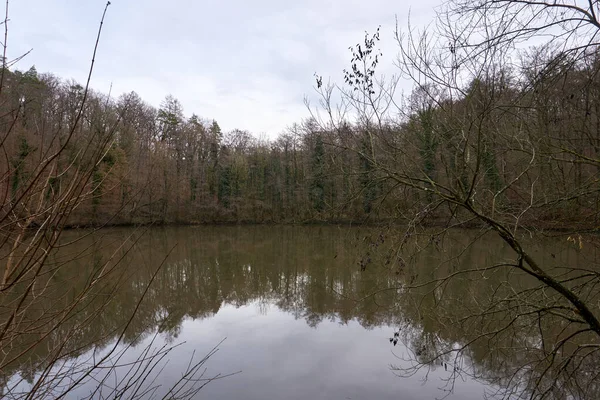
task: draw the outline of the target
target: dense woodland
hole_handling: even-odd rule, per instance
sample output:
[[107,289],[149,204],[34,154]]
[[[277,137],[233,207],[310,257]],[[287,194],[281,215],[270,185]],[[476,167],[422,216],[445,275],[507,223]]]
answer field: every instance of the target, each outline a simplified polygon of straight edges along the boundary
[[[76,208],[68,220],[69,225],[151,223],[169,223],[298,221],[361,217],[365,214],[360,206],[350,205],[334,211],[335,207],[351,199],[358,181],[339,185],[329,173],[335,153],[323,144],[332,136],[321,131],[309,123],[296,126],[272,142],[260,141],[247,131],[222,132],[217,121],[200,118],[195,114],[186,119],[180,101],[168,95],[158,109],[147,104],[134,92],[114,100],[100,93],[90,92],[74,137],[56,162],[49,185],[43,196],[52,196],[63,185],[69,185],[69,171],[76,154],[90,146],[110,144],[86,184],[87,199]],[[6,80],[10,93],[4,101],[3,126],[14,125],[12,134],[4,144],[2,191],[5,195],[4,212],[13,206],[27,183],[33,169],[50,148],[62,146],[73,127],[83,96],[84,87],[72,81],[64,81],[50,74],[39,74],[33,67],[26,72],[8,72]]]
[[[259,140],[245,130],[222,131],[217,122],[194,114],[187,118],[178,99],[168,95],[157,110],[133,92],[115,99],[90,91],[80,117],[76,118],[84,95],[84,86],[49,74],[39,74],[33,66],[27,71],[6,71],[1,103],[1,130],[12,133],[2,138],[1,178],[2,213],[26,214],[27,205],[18,202],[37,166],[52,151],[65,147],[48,170],[48,184],[36,195],[49,199],[70,183],[73,163],[86,163],[85,154],[93,155],[94,146],[104,151],[82,189],[87,194],[64,223],[76,226],[106,224],[240,222],[374,221],[414,217],[413,208],[431,200],[422,191],[398,184],[389,168],[410,169],[413,176],[430,177],[459,191],[468,189],[472,179],[478,179],[478,191],[473,198],[499,211],[523,210],[531,201],[532,186],[543,204],[532,204],[523,217],[525,223],[544,226],[584,223],[589,227],[598,226],[598,185],[600,149],[600,60],[594,51],[578,57],[541,50],[530,53],[519,68],[498,68],[468,83],[461,98],[432,97],[438,88],[432,85],[417,87],[395,119],[320,124],[313,117],[292,126],[273,141]],[[435,210],[435,218],[450,216],[451,210]],[[480,140],[468,142],[473,132],[483,133]],[[494,194],[505,185],[510,187],[499,196]],[[483,172],[475,178],[472,171],[478,169]],[[520,174],[529,162],[527,174]]]

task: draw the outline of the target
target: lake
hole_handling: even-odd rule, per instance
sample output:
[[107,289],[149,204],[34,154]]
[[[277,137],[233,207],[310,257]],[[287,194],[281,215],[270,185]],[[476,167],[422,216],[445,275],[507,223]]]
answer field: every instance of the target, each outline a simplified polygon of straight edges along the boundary
[[[466,245],[482,232],[457,230],[425,252],[414,246],[399,255],[397,238],[391,231],[362,227],[312,226],[200,226],[156,228],[119,228],[96,231],[66,231],[62,239],[65,246],[50,258],[50,265],[65,266],[45,276],[47,299],[31,304],[28,314],[47,315],[70,299],[100,271],[106,271],[107,281],[82,300],[81,308],[26,356],[18,358],[3,371],[3,395],[18,398],[40,377],[55,342],[65,341],[66,364],[52,368],[54,374],[62,368],[83,375],[86,366],[114,349],[112,359],[119,367],[105,376],[95,371],[68,398],[108,398],[118,383],[127,379],[132,362],[173,347],[160,359],[139,392],[141,398],[159,397],[196,362],[218,345],[218,350],[197,369],[195,387],[209,383],[197,393],[186,387],[191,397],[214,399],[432,399],[447,396],[451,399],[478,399],[502,387],[507,360],[520,360],[519,346],[513,345],[502,348],[502,357],[479,342],[456,358],[450,353],[438,359],[434,354],[444,349],[457,349],[469,339],[469,327],[448,324],[474,312],[473,305],[487,298],[500,281],[515,280],[526,286],[528,280],[505,272],[465,275],[444,286],[430,283],[441,274],[512,258],[512,250],[491,234],[484,235],[477,246]],[[578,257],[573,251],[549,255],[542,249],[554,246],[551,238],[535,247],[544,261]],[[51,398],[74,379],[72,375],[38,396]],[[525,323],[506,337],[526,341],[531,327]],[[34,340],[30,335],[4,354],[18,354]],[[221,378],[210,382],[204,380],[221,374]],[[102,391],[94,391],[102,379]]]

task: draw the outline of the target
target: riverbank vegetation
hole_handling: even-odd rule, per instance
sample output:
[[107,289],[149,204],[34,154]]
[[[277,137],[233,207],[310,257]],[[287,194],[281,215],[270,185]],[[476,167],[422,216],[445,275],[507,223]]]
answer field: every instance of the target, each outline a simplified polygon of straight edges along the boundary
[[[260,141],[247,131],[222,132],[217,121],[184,116],[182,105],[169,95],[158,109],[147,104],[134,92],[116,99],[91,91],[84,98],[85,87],[35,70],[5,72],[3,126],[11,131],[3,139],[3,214],[24,218],[30,208],[23,205],[23,198],[32,201],[57,197],[72,184],[76,169],[84,166],[89,177],[70,188],[86,194],[63,222],[69,225],[234,222],[355,222],[411,219],[423,203],[429,203],[432,197],[425,189],[456,193],[484,206],[489,211],[532,227],[594,229],[598,227],[598,164],[600,144],[600,86],[597,53],[568,54],[538,48],[517,68],[498,65],[484,77],[472,79],[453,96],[430,82],[416,88],[396,119],[384,114],[373,120],[318,122],[312,118],[294,126],[273,141]],[[51,151],[64,148],[43,171],[44,187],[30,188]],[[452,209],[430,206],[430,217],[460,219]],[[393,98],[381,99],[385,92],[381,87],[372,101],[390,106]],[[398,166],[411,170],[404,177],[394,176]],[[41,224],[44,216],[36,215],[29,223]],[[404,178],[418,175],[418,181]]]
[[132,92],[116,99],[47,73],[38,73],[34,66],[26,71],[5,69],[2,94],[2,177],[3,215],[41,225],[45,217],[38,212],[31,212],[33,205],[60,197],[66,189],[86,195],[74,204],[61,202],[73,208],[61,223],[74,226],[115,224],[238,222],[356,222],[390,220],[405,222],[422,213],[424,203],[430,221],[468,222],[455,206],[438,206],[433,192],[463,203],[466,199],[495,217],[529,227],[595,229],[599,226],[598,178],[600,163],[600,60],[594,44],[576,51],[566,51],[555,44],[533,47],[511,57],[499,46],[489,46],[483,59],[471,57],[472,48],[440,42],[449,38],[436,38],[432,44],[413,36],[408,44],[399,31],[400,71],[415,80],[414,91],[404,100],[394,93],[399,77],[383,82],[377,76],[379,32],[354,48],[351,68],[345,72],[345,83],[340,86],[320,82],[317,89],[325,101],[342,93],[342,105],[326,104],[324,109],[271,140],[260,140],[245,130],[222,131],[219,122],[193,114],[186,118],[181,102],[168,95],[157,109]]

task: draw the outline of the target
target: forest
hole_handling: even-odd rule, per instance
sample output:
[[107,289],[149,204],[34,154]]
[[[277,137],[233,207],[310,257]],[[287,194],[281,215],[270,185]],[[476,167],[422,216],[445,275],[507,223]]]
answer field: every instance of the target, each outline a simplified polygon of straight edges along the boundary
[[[412,219],[421,205],[432,203],[432,195],[425,192],[431,178],[466,197],[473,179],[478,187],[471,199],[500,215],[511,217],[524,210],[520,223],[536,227],[577,227],[591,229],[598,226],[598,180],[600,164],[600,58],[595,50],[575,55],[541,49],[533,50],[517,69],[498,66],[465,84],[461,96],[444,98],[444,88],[430,84],[415,88],[396,118],[382,118],[376,122],[360,119],[325,123],[313,117],[292,125],[275,140],[260,140],[244,129],[222,132],[217,121],[193,114],[186,118],[181,102],[168,94],[158,109],[144,102],[134,91],[115,99],[92,90],[84,94],[84,86],[32,68],[26,71],[5,71],[1,114],[2,136],[2,214],[28,217],[33,203],[57,199],[64,188],[70,186],[81,165],[87,165],[90,178],[76,181],[83,195],[63,224],[74,226],[114,224],[182,223],[347,222],[405,221]],[[53,150],[64,148],[43,171],[43,185],[23,203],[39,167]],[[430,212],[433,222],[448,218],[465,223],[452,209],[438,208]],[[399,185],[397,171],[403,169],[403,175],[417,177],[407,185]],[[36,214],[29,223],[40,224],[44,213]],[[431,93],[441,93],[433,102]]]

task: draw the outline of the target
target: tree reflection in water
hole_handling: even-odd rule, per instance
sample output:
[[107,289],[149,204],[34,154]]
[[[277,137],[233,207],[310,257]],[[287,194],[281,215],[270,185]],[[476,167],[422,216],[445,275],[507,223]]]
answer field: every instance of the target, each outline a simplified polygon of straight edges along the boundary
[[[544,388],[551,397],[561,398],[568,391],[581,394],[581,398],[600,398],[597,376],[600,362],[592,336],[577,336],[577,342],[565,345],[558,356],[571,360],[566,365],[555,359],[553,363],[545,362],[544,352],[567,334],[551,319],[530,315],[512,321],[514,311],[524,312],[512,301],[498,307],[497,298],[509,298],[508,290],[524,290],[536,283],[500,269],[484,274],[464,274],[440,286],[435,278],[482,264],[494,264],[510,254],[510,249],[492,237],[479,247],[456,246],[462,257],[456,258],[451,246],[402,258],[402,262],[390,263],[391,240],[382,240],[379,231],[367,228],[306,227],[214,227],[154,228],[139,240],[122,264],[129,266],[131,277],[112,294],[113,299],[102,313],[90,317],[85,311],[74,316],[70,324],[77,324],[77,319],[94,318],[93,329],[82,331],[68,342],[73,358],[92,350],[99,351],[116,339],[111,333],[125,325],[152,276],[148,264],[175,248],[148,291],[124,337],[124,343],[133,346],[158,334],[167,343],[177,343],[184,321],[212,318],[225,305],[237,307],[255,303],[263,316],[278,308],[316,329],[325,320],[345,324],[355,320],[366,329],[389,325],[389,344],[383,337],[381,346],[389,345],[398,358],[393,371],[401,376],[410,376],[424,369],[448,371],[444,390],[450,391],[459,380],[468,376],[487,382],[490,392],[503,395],[530,393]],[[85,280],[85,270],[100,264],[131,231],[127,229],[110,229],[92,246],[84,240],[78,243],[83,255],[51,279],[61,283],[55,287],[66,296]],[[29,381],[44,368],[45,350],[52,347],[43,342],[2,371],[3,383],[18,375]],[[469,232],[457,231],[452,241],[468,243]],[[29,344],[25,340],[19,348],[5,349],[9,353],[17,354]],[[371,259],[367,268],[361,268],[367,251]],[[558,257],[583,257],[582,253],[558,255]],[[590,345],[587,352],[579,350],[581,344]],[[47,303],[43,307],[60,307],[58,303]],[[377,251],[373,251],[373,242],[379,242]],[[576,350],[580,353],[574,358],[568,358]],[[548,239],[542,246],[553,246]],[[546,373],[544,368],[557,369]]]

